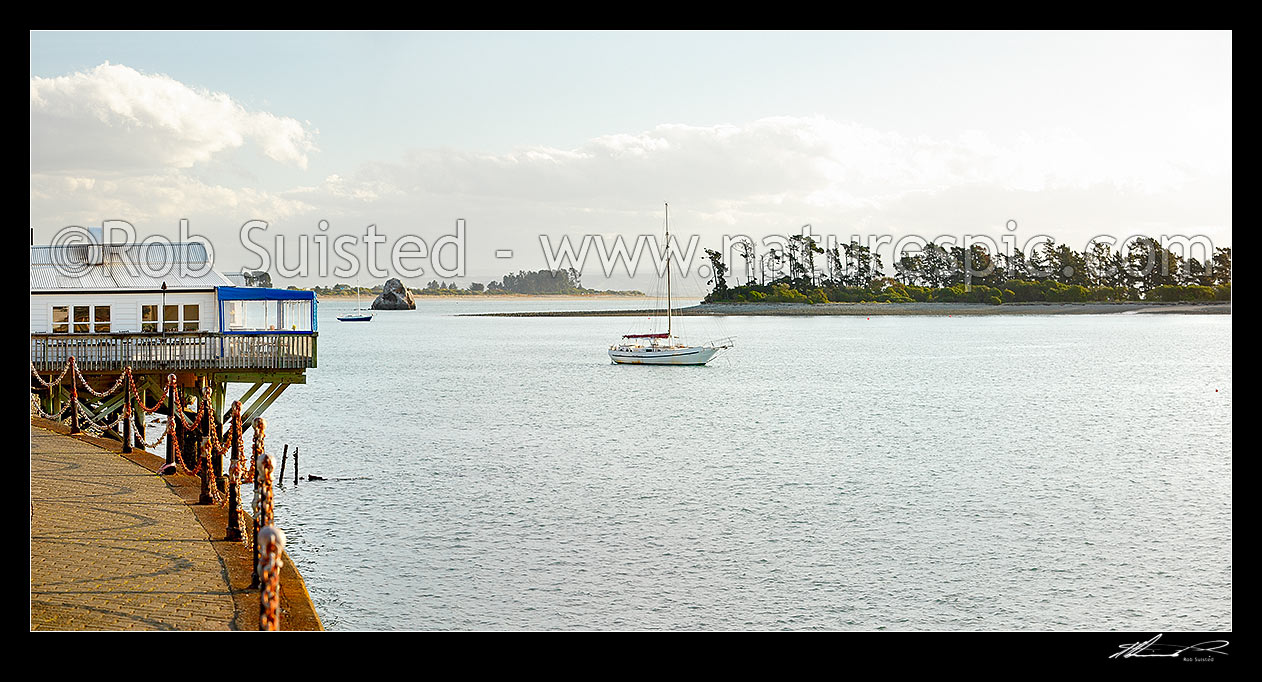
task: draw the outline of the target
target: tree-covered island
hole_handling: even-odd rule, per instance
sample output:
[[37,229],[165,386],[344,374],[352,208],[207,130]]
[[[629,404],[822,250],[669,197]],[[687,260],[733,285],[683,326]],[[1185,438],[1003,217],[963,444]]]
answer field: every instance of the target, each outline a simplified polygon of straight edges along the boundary
[[1218,248],[1204,261],[1174,254],[1152,238],[1137,238],[1125,253],[1098,242],[1082,254],[1061,243],[1042,242],[1028,255],[1015,248],[1011,255],[990,255],[983,246],[945,248],[931,242],[914,255],[905,255],[894,266],[894,276],[887,275],[880,254],[857,242],[823,249],[810,236],[794,235],[781,250],[772,250],[761,259],[754,259],[752,242],[737,243],[737,257],[743,261],[744,285],[728,286],[732,270],[720,252],[707,249],[713,288],[703,303],[899,303],[922,302],[1002,304],[1028,302],[1231,301],[1231,248]]

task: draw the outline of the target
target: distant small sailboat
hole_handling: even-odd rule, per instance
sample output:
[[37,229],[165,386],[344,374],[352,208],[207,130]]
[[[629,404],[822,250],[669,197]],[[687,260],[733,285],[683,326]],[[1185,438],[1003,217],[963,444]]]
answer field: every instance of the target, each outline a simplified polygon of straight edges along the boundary
[[722,351],[734,347],[734,341],[731,337],[697,346],[690,346],[676,340],[672,333],[672,314],[669,235],[669,208],[666,204],[666,278],[667,306],[666,310],[667,332],[661,333],[625,334],[620,343],[612,345],[609,350],[611,361],[616,364],[682,365],[705,365]]
[[357,307],[352,312],[337,317],[338,320],[344,322],[369,322],[373,319],[373,314],[362,308],[360,298],[360,288],[357,281],[356,285]]

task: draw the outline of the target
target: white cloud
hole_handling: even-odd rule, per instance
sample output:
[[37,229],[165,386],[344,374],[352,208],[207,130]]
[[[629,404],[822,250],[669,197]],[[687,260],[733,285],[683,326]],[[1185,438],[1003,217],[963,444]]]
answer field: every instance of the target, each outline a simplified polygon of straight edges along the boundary
[[105,63],[88,71],[52,78],[30,78],[30,159],[32,172],[63,172],[108,174],[186,168],[208,161],[218,153],[252,143],[272,160],[304,168],[314,147],[313,133],[297,120],[268,113],[248,111],[227,94],[195,89],[162,74],[144,74],[127,66]]
[[418,199],[422,197],[458,197],[493,200],[510,199],[531,207],[636,210],[674,197],[701,212],[732,214],[795,205],[818,211],[877,210],[904,197],[965,187],[986,186],[997,192],[1030,192],[1078,189],[1107,185],[1140,195],[1175,189],[1199,179],[1176,162],[1154,156],[1116,155],[1096,149],[1064,130],[1000,140],[972,131],[950,139],[913,138],[820,117],[774,117],[739,126],[662,125],[643,133],[602,136],[571,150],[528,146],[500,156],[446,149],[412,151],[400,162],[371,162],[325,186],[327,194],[334,197]]
[[108,218],[160,225],[159,231],[166,230],[182,218],[214,216],[219,220],[238,223],[253,219],[277,220],[311,211],[314,207],[298,198],[286,197],[250,188],[236,188],[208,183],[177,172],[158,173],[98,179],[58,174],[31,174],[30,207],[33,224],[52,229],[66,225],[95,225]]
[[[236,228],[251,218],[281,223],[276,230],[311,232],[319,219],[329,219],[335,233],[378,223],[388,235],[446,233],[456,218],[469,218],[471,249],[490,254],[499,247],[537,254],[538,234],[637,234],[659,230],[662,201],[672,204],[673,225],[709,240],[720,234],[785,234],[808,222],[826,234],[960,234],[1001,227],[1008,218],[1075,244],[1104,231],[1120,234],[1216,230],[1215,239],[1231,236],[1231,149],[1193,156],[1156,144],[1149,148],[1100,147],[1067,130],[1041,130],[1004,138],[972,130],[950,137],[911,136],[823,117],[771,117],[737,125],[662,124],[646,131],[599,136],[569,149],[528,145],[500,155],[446,148],[410,150],[397,160],[367,160],[357,167],[296,184],[276,182],[264,163],[217,176],[214,167],[230,150],[253,147],[269,159],[304,169],[314,148],[312,130],[294,119],[247,110],[228,95],[197,90],[163,75],[146,75],[125,66],[106,64],[61,78],[31,78],[31,224],[46,228],[119,219],[171,228],[181,217],[216,226],[225,242],[236,242]],[[258,177],[242,188],[211,177]],[[541,267],[542,263],[525,261],[513,267]],[[258,185],[290,187],[269,192]]]

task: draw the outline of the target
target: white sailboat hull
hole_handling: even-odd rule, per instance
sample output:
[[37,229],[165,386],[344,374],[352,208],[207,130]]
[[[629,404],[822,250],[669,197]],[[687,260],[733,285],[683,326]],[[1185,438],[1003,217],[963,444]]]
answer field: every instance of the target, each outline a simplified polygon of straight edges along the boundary
[[[614,364],[644,365],[705,365],[723,350],[734,346],[733,340],[729,338],[710,342],[700,346],[687,346],[674,337],[671,330],[671,251],[668,245],[665,254],[666,269],[665,273],[667,301],[666,312],[666,332],[623,334],[623,342],[610,347],[609,355]],[[669,245],[669,208],[667,204],[665,239]]]
[[671,365],[705,365],[723,349],[719,347],[696,346],[694,347],[655,348],[650,347],[625,349],[610,349],[609,354],[613,363],[620,364]]

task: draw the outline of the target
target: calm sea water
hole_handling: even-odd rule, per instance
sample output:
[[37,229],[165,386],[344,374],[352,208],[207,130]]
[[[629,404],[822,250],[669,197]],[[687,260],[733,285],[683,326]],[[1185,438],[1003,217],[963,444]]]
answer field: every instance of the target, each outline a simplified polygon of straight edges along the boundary
[[735,333],[738,348],[706,368],[611,366],[606,347],[637,322],[628,318],[467,318],[453,314],[487,310],[644,307],[644,301],[421,301],[416,311],[379,313],[370,325],[337,323],[334,316],[354,303],[321,303],[319,366],[269,410],[268,451],[301,447],[301,471],[330,479],[278,489],[276,518],[328,629],[519,630],[1232,630],[1232,322],[1229,316],[1129,315],[1091,316],[740,318],[686,320],[696,339]]

